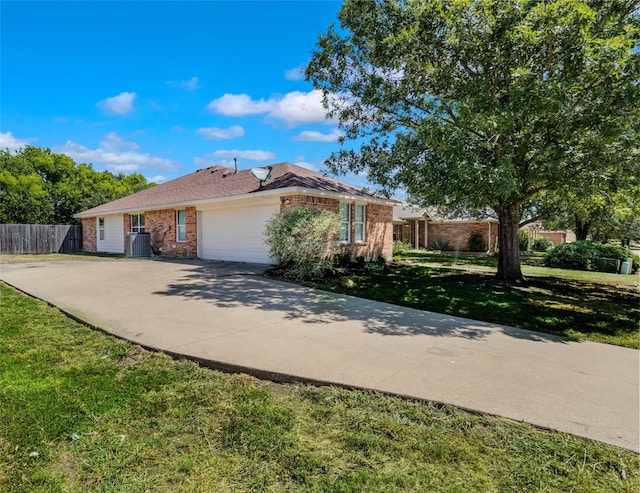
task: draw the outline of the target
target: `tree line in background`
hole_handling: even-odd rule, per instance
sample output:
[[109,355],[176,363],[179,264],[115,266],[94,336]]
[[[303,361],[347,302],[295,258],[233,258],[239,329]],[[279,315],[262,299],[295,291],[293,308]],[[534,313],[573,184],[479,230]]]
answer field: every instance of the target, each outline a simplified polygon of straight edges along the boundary
[[127,175],[121,173],[115,174],[108,171],[96,171],[91,164],[78,164],[71,158],[63,154],[52,153],[49,148],[45,149],[33,146],[27,146],[12,154],[8,149],[0,150],[0,223],[9,224],[74,224],[79,221],[72,217],[77,213],[155,185],[147,182],[146,178],[138,173]]

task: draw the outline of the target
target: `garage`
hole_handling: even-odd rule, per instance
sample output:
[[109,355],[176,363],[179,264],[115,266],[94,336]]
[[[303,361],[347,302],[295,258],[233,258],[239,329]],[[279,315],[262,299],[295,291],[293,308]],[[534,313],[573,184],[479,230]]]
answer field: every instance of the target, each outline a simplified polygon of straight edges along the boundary
[[198,212],[198,245],[199,257],[204,259],[261,263],[273,263],[269,257],[269,250],[264,241],[264,229],[266,221],[279,209],[279,202],[275,200],[258,206],[254,205],[224,207],[208,210],[202,210]]

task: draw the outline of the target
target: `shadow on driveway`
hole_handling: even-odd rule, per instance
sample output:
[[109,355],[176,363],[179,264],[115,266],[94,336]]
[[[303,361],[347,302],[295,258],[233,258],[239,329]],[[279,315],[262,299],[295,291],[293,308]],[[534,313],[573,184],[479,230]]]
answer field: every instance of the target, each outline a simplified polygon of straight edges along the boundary
[[221,308],[252,308],[257,310],[282,312],[285,319],[308,324],[326,324],[344,321],[360,321],[368,333],[375,333],[387,336],[418,336],[422,335],[463,338],[473,340],[481,340],[497,330],[511,337],[532,341],[567,343],[568,339],[557,336],[420,310],[307,288],[291,283],[262,276],[252,268],[238,269],[230,265],[221,269],[214,264],[194,264],[178,272],[183,276],[167,285],[166,290],[154,291],[154,295],[191,298],[211,303]]

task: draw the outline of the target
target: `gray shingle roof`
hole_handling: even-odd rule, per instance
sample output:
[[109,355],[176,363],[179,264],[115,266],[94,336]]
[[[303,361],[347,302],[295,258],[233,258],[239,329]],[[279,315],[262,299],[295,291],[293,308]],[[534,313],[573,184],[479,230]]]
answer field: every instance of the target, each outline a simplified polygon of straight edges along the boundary
[[236,172],[232,169],[219,166],[202,169],[153,187],[79,213],[78,216],[92,216],[121,211],[158,209],[171,204],[181,204],[244,195],[259,192],[294,187],[301,187],[324,191],[349,194],[366,198],[378,198],[360,188],[293,164],[285,162],[272,165],[271,177],[259,188],[260,183],[248,169]]
[[494,212],[488,208],[482,211],[472,212],[465,211],[449,212],[444,212],[435,207],[421,207],[408,204],[404,204],[394,206],[393,213],[393,218],[394,222],[400,222],[406,220],[421,219],[439,221],[441,222],[448,221],[458,222],[463,221],[498,221]]

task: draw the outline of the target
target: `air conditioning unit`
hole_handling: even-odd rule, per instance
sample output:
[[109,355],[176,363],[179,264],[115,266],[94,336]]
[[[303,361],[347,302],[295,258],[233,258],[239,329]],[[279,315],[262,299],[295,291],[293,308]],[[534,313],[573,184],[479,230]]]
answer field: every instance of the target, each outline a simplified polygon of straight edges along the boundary
[[125,246],[125,253],[127,257],[151,257],[150,233],[143,233],[129,232],[126,237]]

